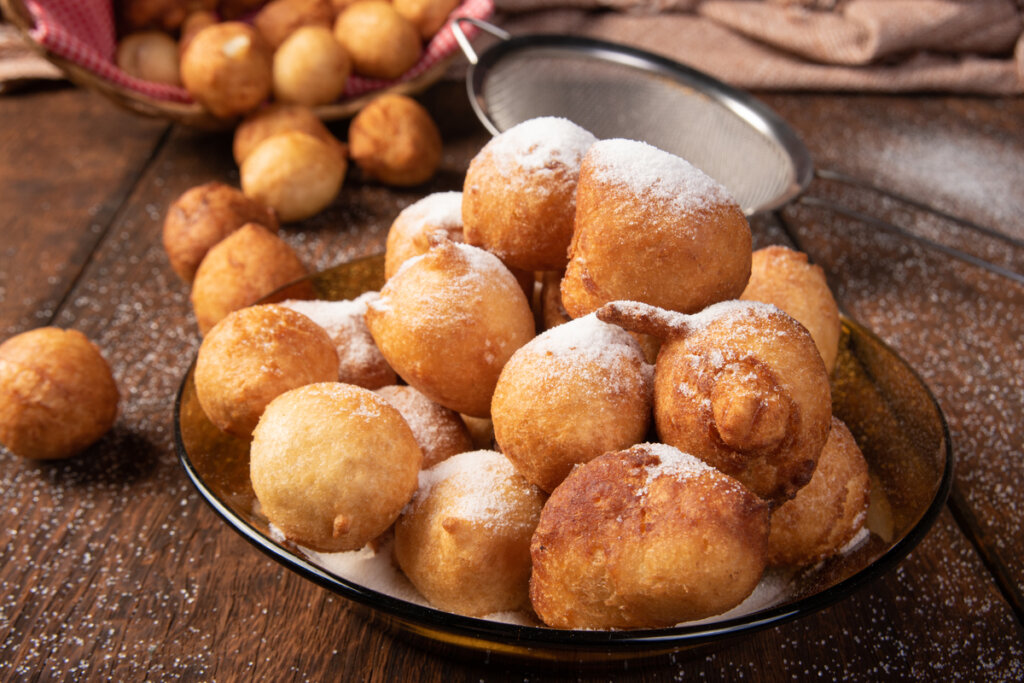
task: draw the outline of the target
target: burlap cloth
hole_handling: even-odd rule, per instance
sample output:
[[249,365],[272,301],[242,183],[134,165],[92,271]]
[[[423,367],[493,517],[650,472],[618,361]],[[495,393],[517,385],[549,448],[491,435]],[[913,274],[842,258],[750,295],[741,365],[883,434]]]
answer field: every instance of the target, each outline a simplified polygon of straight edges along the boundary
[[[616,41],[659,53],[709,73],[733,85],[753,90],[805,90],[881,92],[937,92],[992,95],[1018,95],[1024,92],[1023,0],[554,0],[497,0],[494,21],[516,36],[529,33],[568,33]],[[17,37],[0,24],[0,86],[33,78],[56,78],[60,73],[19,46]]]

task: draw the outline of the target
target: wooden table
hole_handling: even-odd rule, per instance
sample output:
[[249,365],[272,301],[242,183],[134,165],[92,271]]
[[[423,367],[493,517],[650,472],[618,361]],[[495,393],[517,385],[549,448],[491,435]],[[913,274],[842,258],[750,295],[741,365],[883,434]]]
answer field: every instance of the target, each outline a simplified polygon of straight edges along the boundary
[[[275,564],[227,527],[191,488],[174,454],[171,403],[199,341],[185,285],[173,275],[161,246],[161,228],[166,206],[186,189],[214,178],[237,184],[228,135],[201,133],[124,113],[96,95],[60,87],[0,99],[0,339],[47,323],[80,329],[103,348],[122,390],[121,414],[113,431],[82,456],[59,463],[32,463],[0,450],[0,680],[543,680],[556,675],[540,666],[515,670],[445,659],[382,632],[352,613],[350,604]],[[957,462],[953,495],[928,536],[897,568],[850,598],[819,613],[758,633],[696,662],[675,656],[643,667],[581,674],[582,679],[655,680],[714,679],[991,680],[1024,678],[1024,457],[1024,287],[855,221],[809,207],[795,206],[754,221],[755,246],[784,242],[804,250],[824,268],[844,310],[890,343],[927,380],[949,420]],[[904,193],[1024,239],[1024,100],[775,94],[762,97],[802,134],[817,163]],[[331,208],[303,224],[285,226],[283,234],[313,270],[381,250],[387,229],[399,210],[428,192],[459,189],[469,160],[488,138],[465,104],[461,83],[440,84],[422,98],[441,124],[446,146],[442,171],[427,186],[400,192],[351,179]],[[1024,253],[956,230],[864,192],[816,181],[813,191],[898,219],[920,232],[968,247],[1024,272]]]

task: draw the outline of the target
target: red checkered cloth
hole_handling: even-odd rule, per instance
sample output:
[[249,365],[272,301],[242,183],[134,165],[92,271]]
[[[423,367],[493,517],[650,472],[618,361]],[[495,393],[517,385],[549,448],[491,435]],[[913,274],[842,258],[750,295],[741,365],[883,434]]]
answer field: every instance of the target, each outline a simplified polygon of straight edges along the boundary
[[[140,80],[129,75],[117,67],[115,62],[116,42],[113,12],[110,0],[26,0],[25,5],[33,17],[34,25],[29,34],[32,39],[49,51],[80,66],[111,83],[155,99],[186,103],[194,101],[186,91],[180,87]],[[349,79],[343,98],[364,94],[416,78],[452,54],[458,47],[452,29],[452,21],[462,17],[485,19],[494,12],[494,0],[465,0],[451,15],[448,22],[427,44],[419,61],[407,72],[396,81],[385,81],[354,76]],[[476,34],[477,28],[471,24],[463,28],[469,38]]]

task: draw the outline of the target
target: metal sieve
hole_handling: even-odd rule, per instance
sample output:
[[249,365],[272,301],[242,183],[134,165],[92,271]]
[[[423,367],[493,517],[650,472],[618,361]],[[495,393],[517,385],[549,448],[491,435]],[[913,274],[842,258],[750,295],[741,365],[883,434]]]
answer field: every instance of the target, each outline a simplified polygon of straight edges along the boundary
[[[815,170],[807,148],[789,125],[757,99],[683,64],[633,47],[579,36],[541,34],[514,37],[502,29],[478,19],[462,18],[453,25],[454,35],[470,63],[466,78],[470,104],[485,127],[494,135],[528,119],[554,115],[573,121],[601,139],[625,138],[643,141],[684,158],[724,185],[748,215],[780,208],[799,197],[802,203],[833,211],[886,230],[954,257],[1024,284],[1024,275],[873,217],[846,208],[828,200],[801,196],[815,177],[867,189],[991,237],[1024,249],[1024,242],[834,171]],[[477,55],[460,26],[467,21],[500,40]]]

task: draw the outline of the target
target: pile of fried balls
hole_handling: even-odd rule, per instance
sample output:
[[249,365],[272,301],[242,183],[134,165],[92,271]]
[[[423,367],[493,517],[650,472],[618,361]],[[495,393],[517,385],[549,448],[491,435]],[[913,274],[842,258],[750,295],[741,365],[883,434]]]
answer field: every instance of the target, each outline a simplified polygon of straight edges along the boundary
[[[797,252],[779,246],[754,251],[745,215],[724,187],[679,157],[633,140],[600,140],[568,120],[548,117],[526,121],[493,138],[472,160],[461,191],[430,194],[397,215],[387,238],[383,289],[346,301],[313,301],[311,291],[285,290],[276,302],[242,306],[199,320],[205,334],[195,366],[196,396],[217,428],[250,440],[250,476],[262,513],[286,540],[320,553],[390,547],[398,567],[426,600],[439,609],[474,617],[521,610],[548,627],[568,629],[659,628],[720,614],[748,599],[767,569],[812,566],[864,538],[870,485],[867,465],[851,433],[832,413],[830,378],[838,352],[839,313],[822,271]],[[242,226],[223,240],[267,238],[273,231]]]

